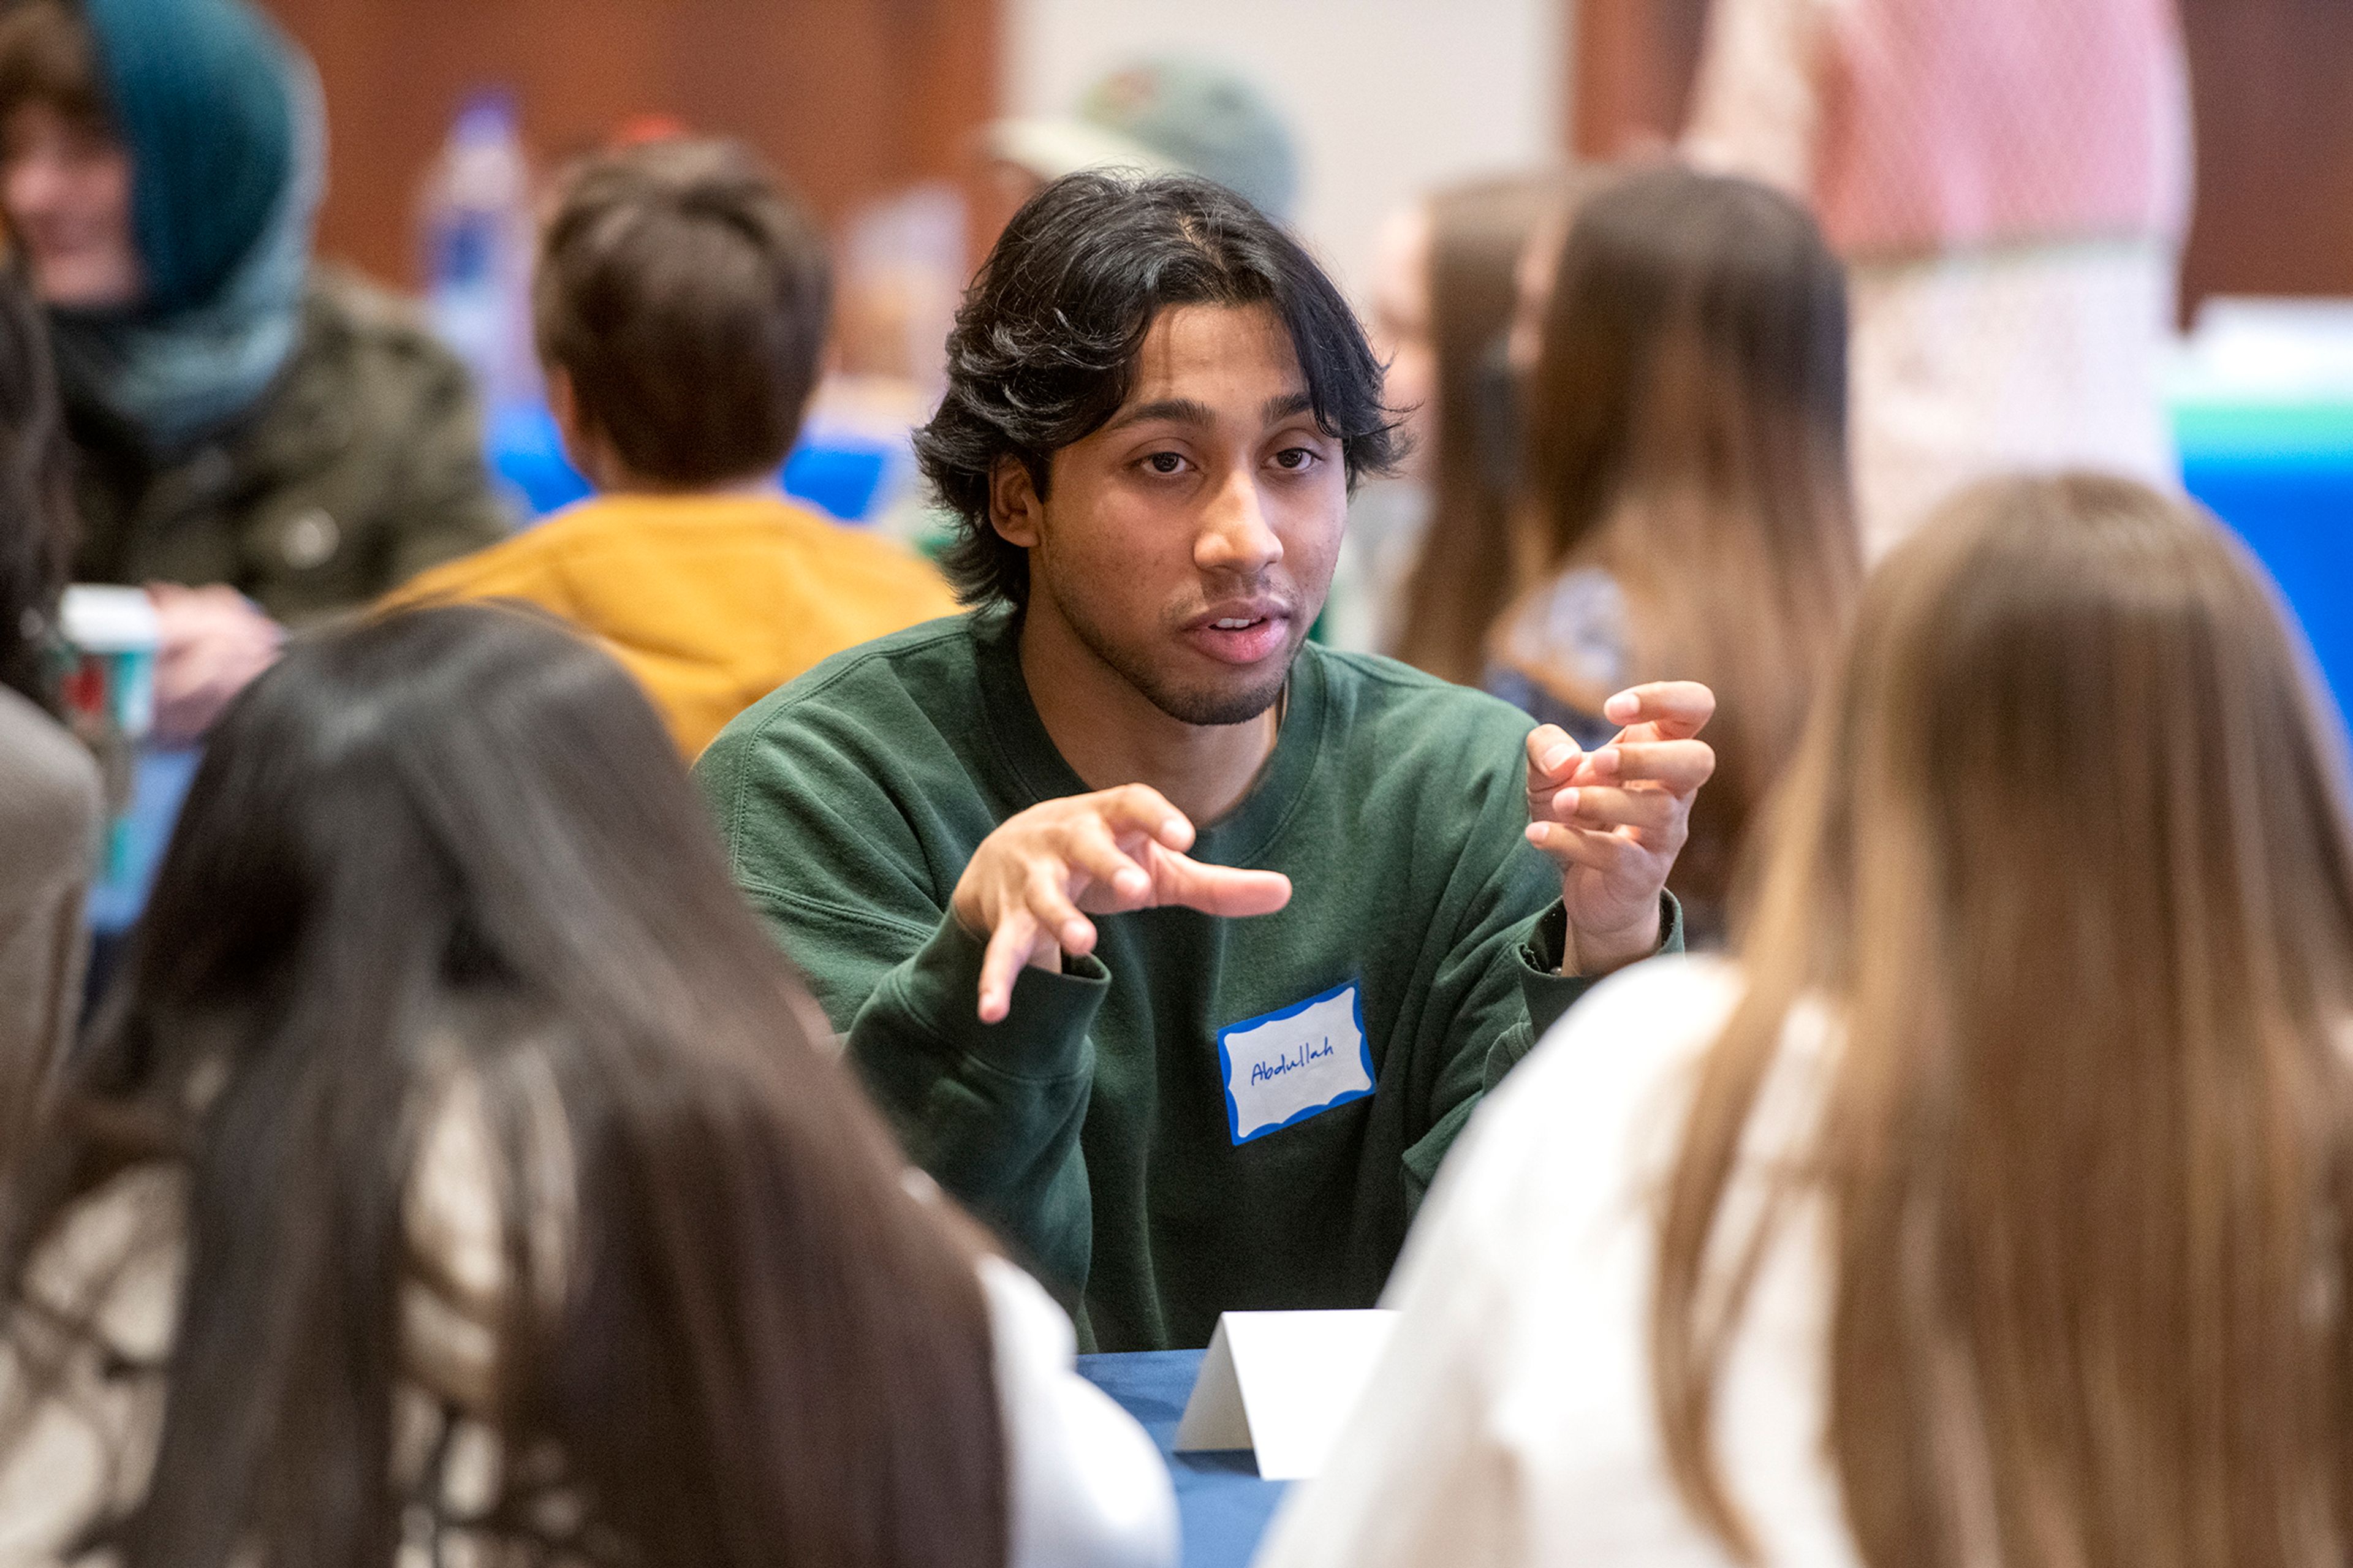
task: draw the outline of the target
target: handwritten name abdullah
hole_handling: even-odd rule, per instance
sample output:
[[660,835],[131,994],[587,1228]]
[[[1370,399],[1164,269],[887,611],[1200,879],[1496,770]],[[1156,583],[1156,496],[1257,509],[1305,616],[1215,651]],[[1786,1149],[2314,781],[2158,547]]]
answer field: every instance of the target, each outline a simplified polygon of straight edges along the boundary
[[1333,1056],[1335,1052],[1327,1034],[1321,1045],[1303,1044],[1295,1051],[1270,1061],[1260,1061],[1251,1066],[1250,1081],[1253,1085],[1271,1081],[1288,1072],[1299,1069]]

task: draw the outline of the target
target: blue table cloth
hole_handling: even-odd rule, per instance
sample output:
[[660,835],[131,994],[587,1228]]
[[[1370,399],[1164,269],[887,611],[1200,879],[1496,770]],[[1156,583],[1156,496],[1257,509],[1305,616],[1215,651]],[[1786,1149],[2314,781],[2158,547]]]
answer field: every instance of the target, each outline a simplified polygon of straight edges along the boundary
[[1250,1452],[1175,1454],[1173,1447],[1176,1429],[1204,1354],[1202,1349],[1080,1356],[1077,1370],[1142,1423],[1162,1452],[1174,1481],[1183,1535],[1182,1561],[1186,1568],[1243,1568],[1250,1561],[1288,1484],[1261,1480]]

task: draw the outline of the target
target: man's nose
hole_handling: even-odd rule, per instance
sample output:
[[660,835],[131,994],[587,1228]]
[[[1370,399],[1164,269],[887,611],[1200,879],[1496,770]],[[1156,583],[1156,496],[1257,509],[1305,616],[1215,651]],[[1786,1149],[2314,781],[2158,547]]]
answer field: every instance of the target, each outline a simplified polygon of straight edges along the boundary
[[1270,525],[1254,474],[1246,468],[1236,468],[1213,495],[1196,547],[1196,563],[1203,569],[1253,574],[1280,561],[1284,553],[1282,541]]

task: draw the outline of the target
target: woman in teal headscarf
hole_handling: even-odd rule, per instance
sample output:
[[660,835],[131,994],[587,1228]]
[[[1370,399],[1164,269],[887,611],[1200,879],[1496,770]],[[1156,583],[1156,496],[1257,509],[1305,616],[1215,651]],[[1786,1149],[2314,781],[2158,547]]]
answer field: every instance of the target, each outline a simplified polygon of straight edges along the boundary
[[477,409],[462,368],[390,299],[351,275],[311,262],[311,225],[322,185],[324,129],[316,78],[299,48],[243,0],[25,0],[0,18],[0,209],[49,314],[70,428],[80,454],[81,580],[152,584],[167,641],[159,677],[165,728],[199,729],[212,707],[275,654],[278,623],[298,623],[371,601],[421,568],[494,541],[506,528],[483,465]]

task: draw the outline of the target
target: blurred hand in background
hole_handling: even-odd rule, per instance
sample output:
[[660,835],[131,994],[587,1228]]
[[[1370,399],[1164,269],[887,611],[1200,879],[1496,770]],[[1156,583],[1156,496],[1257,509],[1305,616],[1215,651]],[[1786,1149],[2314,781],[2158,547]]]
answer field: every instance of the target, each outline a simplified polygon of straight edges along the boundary
[[159,616],[160,634],[155,679],[154,740],[165,745],[188,745],[200,739],[233,698],[279,658],[285,630],[237,591],[218,584],[194,588],[156,582],[146,588]]

